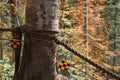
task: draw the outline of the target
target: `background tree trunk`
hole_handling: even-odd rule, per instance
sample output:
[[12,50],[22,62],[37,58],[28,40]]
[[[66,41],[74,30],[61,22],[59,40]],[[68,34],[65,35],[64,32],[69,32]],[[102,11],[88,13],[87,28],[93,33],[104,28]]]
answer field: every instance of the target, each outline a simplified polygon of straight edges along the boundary
[[[55,50],[56,46],[53,40],[47,40],[41,39],[38,35],[38,38],[34,37],[34,35],[30,34],[25,34],[24,40],[25,39],[24,45],[24,49],[22,59],[20,68],[18,73],[17,80],[58,80],[56,70],[56,54]],[[56,0],[26,0],[26,23],[28,27],[27,29],[42,30],[57,30],[58,32],[58,1]],[[56,34],[46,33],[42,33],[45,34],[54,35]]]
[[[4,59],[3,58],[3,52],[2,45],[2,41],[0,41],[0,60]],[[2,31],[1,33],[0,31],[0,39],[1,37]]]
[[[2,40],[0,40],[0,60],[4,59],[3,58],[3,53],[2,44]],[[0,39],[2,36],[2,32],[0,32]],[[1,17],[0,19],[0,24],[1,22]]]

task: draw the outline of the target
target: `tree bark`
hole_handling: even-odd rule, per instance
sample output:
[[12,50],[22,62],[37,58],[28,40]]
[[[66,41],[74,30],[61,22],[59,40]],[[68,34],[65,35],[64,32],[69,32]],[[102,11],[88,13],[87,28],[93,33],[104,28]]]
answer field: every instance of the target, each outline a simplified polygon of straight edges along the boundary
[[[2,40],[0,40],[0,60],[4,59],[3,58],[3,53],[2,44]],[[0,32],[0,38],[2,38],[2,32]],[[1,17],[0,19],[0,24],[1,22]]]
[[[0,41],[0,60],[4,59],[3,58],[3,52],[2,45],[2,41]],[[2,31],[1,33],[0,31],[0,39],[1,37]]]
[[[48,40],[42,39],[38,36],[39,37],[36,37],[32,34],[25,34],[24,37],[25,40],[24,45],[24,49],[22,58],[21,63],[19,70],[18,75],[16,80],[59,80],[57,76],[56,67],[56,50],[55,52],[56,46],[53,40]],[[26,28],[29,30],[51,30],[58,31],[58,11],[59,9],[58,4],[58,0],[26,0],[26,23],[28,27]],[[42,33],[45,34],[50,35],[54,35],[56,34],[46,33]]]

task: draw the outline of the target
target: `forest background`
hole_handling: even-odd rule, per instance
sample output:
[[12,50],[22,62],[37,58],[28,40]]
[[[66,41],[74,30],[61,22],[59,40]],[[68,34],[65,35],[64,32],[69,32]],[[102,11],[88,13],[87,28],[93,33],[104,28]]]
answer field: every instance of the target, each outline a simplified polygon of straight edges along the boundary
[[[61,33],[59,37],[59,39],[63,41],[81,53],[100,65],[103,66],[108,69],[119,75],[120,75],[120,0],[88,0],[87,2],[84,0],[60,0],[59,5],[60,3],[60,22],[59,26]],[[62,80],[104,80],[109,79],[114,80],[113,78],[99,70],[84,61],[67,50],[60,46],[58,46],[57,49],[57,66],[56,64],[58,74],[62,77]],[[24,0],[20,0],[16,3],[12,3],[8,0],[0,0],[0,28],[10,28],[22,25],[25,23],[25,2]],[[12,33],[6,33],[0,32],[0,78],[3,80],[12,80],[14,73],[14,56],[13,52],[14,50],[10,47],[9,42],[12,37]],[[61,61],[63,60],[67,61],[71,65],[67,72],[62,71],[58,66],[59,66],[60,61]]]

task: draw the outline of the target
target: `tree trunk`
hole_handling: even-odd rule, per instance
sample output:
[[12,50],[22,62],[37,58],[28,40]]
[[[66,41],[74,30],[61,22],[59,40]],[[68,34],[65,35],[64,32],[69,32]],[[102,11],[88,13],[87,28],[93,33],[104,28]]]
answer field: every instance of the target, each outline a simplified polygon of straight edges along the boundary
[[[3,58],[3,52],[2,45],[2,41],[0,41],[0,60],[4,59]],[[0,39],[1,37],[2,31],[1,33],[0,31]]]
[[[0,40],[0,61],[1,60],[3,59],[3,53],[2,44],[2,40]],[[0,32],[0,39],[2,38],[2,32]],[[1,19],[0,17],[0,21],[1,23]]]
[[[20,67],[17,78],[16,80],[58,80],[57,76],[56,67],[56,51],[55,53],[56,46],[53,40],[47,40],[39,38],[39,36],[35,38],[33,34],[25,34],[24,37],[25,40],[24,45],[24,49]],[[27,30],[31,29],[34,30],[51,30],[58,31],[58,1],[56,0],[26,0],[26,18]],[[46,33],[42,33],[45,34],[50,35],[54,35],[56,34]]]

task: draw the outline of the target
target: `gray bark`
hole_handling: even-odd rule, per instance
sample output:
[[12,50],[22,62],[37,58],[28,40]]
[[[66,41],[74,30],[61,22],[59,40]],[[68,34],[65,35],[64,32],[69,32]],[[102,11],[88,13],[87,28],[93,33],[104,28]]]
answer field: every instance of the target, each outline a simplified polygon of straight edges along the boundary
[[[53,40],[45,40],[38,37],[34,37],[34,35],[32,34],[25,34],[24,50],[22,58],[21,64],[17,78],[17,80],[58,80],[57,76],[56,67],[56,51],[55,53],[56,46]],[[30,26],[26,29],[43,30],[52,30],[57,31],[58,29],[58,1],[56,0],[27,0],[26,3],[26,22],[27,26]],[[42,33],[45,34],[54,35],[56,34],[46,33]]]

